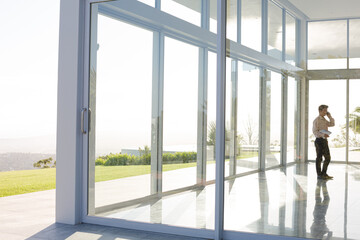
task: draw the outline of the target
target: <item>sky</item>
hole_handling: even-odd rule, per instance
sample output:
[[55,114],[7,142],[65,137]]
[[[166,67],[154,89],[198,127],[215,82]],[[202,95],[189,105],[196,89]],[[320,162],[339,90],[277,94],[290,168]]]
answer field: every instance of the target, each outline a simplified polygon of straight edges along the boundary
[[0,110],[1,114],[0,123],[0,139],[17,138],[28,138],[47,135],[54,139],[56,128],[57,73],[58,56],[59,16],[59,6],[60,0],[20,0],[16,1],[2,1],[0,11],[0,30],[1,34],[0,43]]

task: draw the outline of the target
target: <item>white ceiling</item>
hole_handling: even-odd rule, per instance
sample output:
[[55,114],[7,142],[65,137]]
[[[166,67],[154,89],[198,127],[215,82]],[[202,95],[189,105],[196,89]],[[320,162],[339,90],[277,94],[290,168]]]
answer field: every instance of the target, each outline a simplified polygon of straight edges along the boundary
[[287,0],[290,2],[311,19],[330,19],[345,18],[360,17],[360,0]]

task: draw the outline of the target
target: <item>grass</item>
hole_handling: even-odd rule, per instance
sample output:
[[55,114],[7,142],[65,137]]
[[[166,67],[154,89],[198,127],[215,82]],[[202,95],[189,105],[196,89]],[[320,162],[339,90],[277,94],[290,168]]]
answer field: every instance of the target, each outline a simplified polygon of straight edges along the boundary
[[[52,168],[46,169],[26,170],[18,171],[0,172],[0,197],[15,195],[46,190],[55,189],[56,169]],[[128,177],[146,174],[150,174],[150,165],[132,165],[128,166],[96,166],[95,177],[95,181],[97,182],[110,180]],[[167,164],[163,165],[163,171],[168,171],[196,166],[196,162],[191,163],[179,164]],[[257,156],[257,153],[249,152],[243,152],[241,157],[239,159]],[[211,161],[207,162],[212,165],[215,161]]]
[[[47,169],[26,170],[18,171],[0,172],[0,197],[15,195],[46,190],[55,189],[56,168],[49,168]],[[96,182],[111,180],[121,178],[146,174],[150,174],[150,165],[133,165],[131,166],[96,166],[95,177]],[[192,163],[178,164],[169,164],[163,165],[163,170],[167,171],[196,166],[196,162]]]
[[15,195],[20,194],[40,191],[47,190],[55,188],[55,180],[56,168],[50,168],[48,169],[26,170],[16,171],[0,172],[0,197]]
[[[146,174],[150,174],[150,165],[131,165],[127,166],[96,166],[95,177],[95,182],[97,182],[111,180],[115,179],[128,177],[141,175]],[[176,164],[164,164],[163,167],[163,171],[169,171],[184,168],[192,167],[196,166],[196,162],[192,162],[194,163]]]

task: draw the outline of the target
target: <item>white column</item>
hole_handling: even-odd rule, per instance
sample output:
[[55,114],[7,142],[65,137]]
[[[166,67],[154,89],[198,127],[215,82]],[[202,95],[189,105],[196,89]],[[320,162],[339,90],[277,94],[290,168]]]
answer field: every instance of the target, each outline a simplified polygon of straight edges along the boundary
[[80,123],[82,103],[83,83],[83,51],[85,16],[84,10],[85,0],[61,0],[60,7],[60,27],[58,77],[58,100],[57,123],[57,149],[56,186],[56,222],[70,224],[76,224],[81,222],[82,178],[82,142],[83,134],[80,128]]

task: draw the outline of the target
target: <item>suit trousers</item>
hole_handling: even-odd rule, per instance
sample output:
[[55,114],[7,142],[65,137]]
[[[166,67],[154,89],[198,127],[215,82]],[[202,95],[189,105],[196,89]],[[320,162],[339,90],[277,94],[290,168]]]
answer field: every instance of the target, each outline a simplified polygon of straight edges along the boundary
[[[316,138],[315,142],[316,152],[317,157],[316,158],[316,171],[318,176],[327,174],[327,169],[329,164],[331,160],[330,149],[329,151],[328,143],[327,139],[321,138]],[[323,159],[323,155],[325,159],[325,160],[321,169],[321,163]]]

